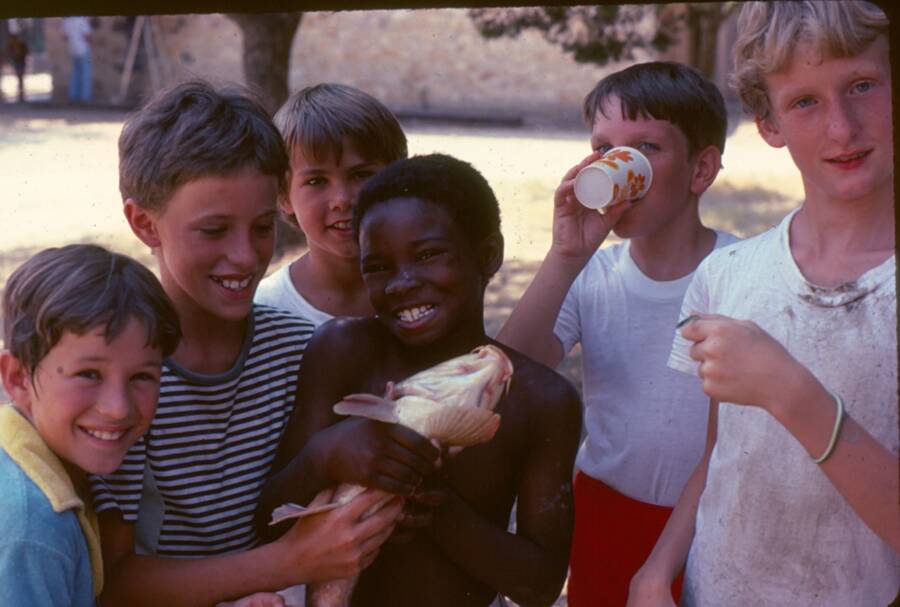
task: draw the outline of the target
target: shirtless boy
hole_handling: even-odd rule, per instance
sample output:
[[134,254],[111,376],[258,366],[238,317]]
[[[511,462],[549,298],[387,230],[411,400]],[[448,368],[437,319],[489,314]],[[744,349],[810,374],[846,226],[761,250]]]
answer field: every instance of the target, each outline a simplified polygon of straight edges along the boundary
[[[362,272],[376,317],[334,320],[322,326],[309,344],[304,359],[301,395],[275,464],[284,466],[263,491],[264,510],[287,500],[305,502],[323,488],[346,481],[406,494],[419,508],[407,509],[405,541],[388,542],[373,565],[364,571],[353,596],[352,605],[484,607],[499,599],[498,593],[528,605],[550,605],[557,599],[565,577],[572,525],[571,474],[582,419],[575,389],[547,368],[487,337],[484,330],[483,301],[485,286],[502,264],[503,246],[497,201],[485,179],[469,165],[445,155],[429,155],[396,162],[374,177],[361,192],[353,218],[360,245]],[[495,344],[507,353],[515,368],[510,390],[495,408],[502,420],[494,439],[436,463],[436,449],[412,430],[363,419],[340,419],[331,406],[350,393],[383,394],[387,381],[396,381],[484,344]],[[506,530],[514,500],[518,499],[515,534]]]

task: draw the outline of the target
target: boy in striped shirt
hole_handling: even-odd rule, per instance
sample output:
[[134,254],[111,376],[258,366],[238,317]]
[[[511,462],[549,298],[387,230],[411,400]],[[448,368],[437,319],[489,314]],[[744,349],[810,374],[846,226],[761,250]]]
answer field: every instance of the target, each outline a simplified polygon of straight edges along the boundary
[[398,498],[363,523],[359,516],[385,495],[372,490],[337,512],[295,524],[281,540],[261,547],[253,525],[253,514],[262,484],[268,477],[276,447],[295,403],[301,355],[314,328],[308,321],[292,314],[252,303],[255,288],[263,277],[272,254],[276,201],[289,167],[281,136],[257,102],[234,92],[215,90],[200,81],[180,85],[156,98],[127,122],[120,137],[120,183],[125,215],[134,233],[158,258],[161,283],[178,311],[184,336],[176,352],[164,360],[157,414],[146,436],[130,450],[118,472],[94,480],[94,499],[100,518],[108,581],[102,600],[114,604],[207,605],[302,583],[352,575],[371,562],[403,506]]

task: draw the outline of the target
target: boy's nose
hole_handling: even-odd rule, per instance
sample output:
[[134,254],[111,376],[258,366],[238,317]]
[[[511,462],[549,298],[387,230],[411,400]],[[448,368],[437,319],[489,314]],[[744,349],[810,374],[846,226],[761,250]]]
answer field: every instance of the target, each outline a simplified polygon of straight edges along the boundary
[[856,109],[853,103],[844,98],[839,97],[834,103],[830,104],[829,112],[827,117],[826,134],[830,139],[840,143],[846,143],[852,140],[858,131],[859,127],[859,121],[856,115]]
[[126,419],[130,416],[132,409],[132,403],[126,386],[113,384],[103,391],[95,408],[100,413],[108,420],[113,421],[121,421]]
[[395,295],[407,292],[417,287],[419,282],[415,275],[407,270],[405,270],[398,273],[393,277],[389,281],[385,288],[385,293],[389,295]]
[[255,267],[258,258],[257,247],[253,239],[252,234],[248,233],[249,234],[241,235],[234,239],[231,245],[228,256],[229,260],[241,270],[249,270]]
[[351,208],[355,194],[354,189],[346,183],[338,182],[335,186],[331,200],[331,209],[345,211]]

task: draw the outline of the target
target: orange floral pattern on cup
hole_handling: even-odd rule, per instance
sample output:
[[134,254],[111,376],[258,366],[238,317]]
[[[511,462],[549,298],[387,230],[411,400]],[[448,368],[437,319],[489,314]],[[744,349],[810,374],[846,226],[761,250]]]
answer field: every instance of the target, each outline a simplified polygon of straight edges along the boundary
[[629,162],[633,161],[634,157],[628,150],[613,149],[597,161],[600,162],[610,167],[615,170],[619,170],[619,164],[615,161]]

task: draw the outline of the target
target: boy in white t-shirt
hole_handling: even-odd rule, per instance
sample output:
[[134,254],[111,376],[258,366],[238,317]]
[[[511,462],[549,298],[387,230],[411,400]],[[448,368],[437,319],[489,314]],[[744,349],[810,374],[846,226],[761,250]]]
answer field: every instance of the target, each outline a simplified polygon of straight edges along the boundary
[[884,606],[896,597],[900,579],[900,509],[898,505],[897,324],[890,66],[888,60],[887,19],[878,7],[865,2],[806,2],[747,3],[738,19],[735,83],[746,108],[754,114],[761,135],[772,147],[787,147],[803,178],[806,202],[770,231],[711,255],[698,269],[684,300],[684,314],[696,315],[676,337],[669,365],[700,377],[711,404],[707,448],[654,551],[633,582],[634,593],[628,605],[674,605],[667,587],[687,559],[682,602],[692,606]]
[[308,252],[261,281],[255,295],[255,302],[294,312],[318,326],[335,316],[368,316],[373,312],[359,269],[359,249],[351,228],[351,213],[358,191],[377,172],[389,163],[407,156],[406,136],[395,116],[378,100],[361,90],[341,84],[323,83],[300,90],[279,110],[274,119],[288,147],[290,158],[290,173],[286,194],[280,195],[279,208],[290,223],[303,231],[307,240]]
[[[626,599],[629,580],[650,552],[682,488],[702,452],[707,406],[699,381],[666,368],[670,333],[677,320],[683,294],[697,265],[714,248],[736,241],[732,235],[715,232],[701,224],[698,212],[699,196],[712,184],[720,168],[727,127],[725,104],[717,88],[689,67],[665,61],[638,64],[602,79],[584,101],[584,118],[592,128],[591,147],[596,151],[566,174],[555,195],[552,247],[529,287],[497,339],[552,367],[578,342],[582,344],[586,437],[578,453],[575,486],[576,517],[568,595],[570,606],[623,605]],[[645,154],[653,167],[653,183],[648,193],[635,203],[620,203],[602,214],[580,205],[573,192],[576,172],[611,148],[624,145],[634,147]],[[597,250],[611,230],[626,240],[621,244]]]

